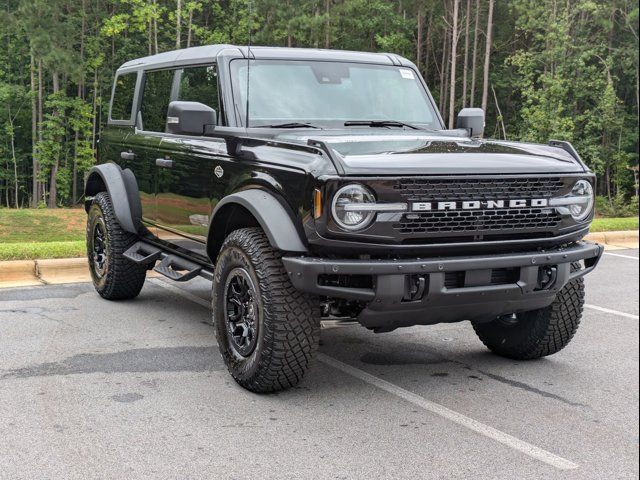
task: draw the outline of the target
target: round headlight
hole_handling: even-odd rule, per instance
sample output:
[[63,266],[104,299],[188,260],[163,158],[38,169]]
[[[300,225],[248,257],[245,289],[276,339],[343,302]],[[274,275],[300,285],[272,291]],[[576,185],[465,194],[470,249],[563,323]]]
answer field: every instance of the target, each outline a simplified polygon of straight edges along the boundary
[[572,190],[570,196],[575,201],[568,206],[569,211],[574,220],[581,221],[587,218],[591,214],[594,203],[594,194],[592,184],[585,180],[577,181]]
[[375,214],[373,211],[364,209],[359,211],[358,207],[363,205],[376,203],[375,197],[371,191],[362,185],[358,184],[350,184],[339,189],[334,196],[332,204],[332,214],[335,221],[342,229],[351,231],[363,229],[369,225]]

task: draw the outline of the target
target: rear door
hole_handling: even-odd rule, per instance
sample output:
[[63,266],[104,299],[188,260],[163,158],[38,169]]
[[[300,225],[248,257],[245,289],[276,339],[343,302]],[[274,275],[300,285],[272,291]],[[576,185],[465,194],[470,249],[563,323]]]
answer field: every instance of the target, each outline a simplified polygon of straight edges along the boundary
[[[164,177],[169,175],[167,166],[169,162],[159,160],[170,159],[173,152],[163,144],[167,111],[171,96],[174,74],[174,70],[157,70],[144,72],[142,78],[141,98],[139,102],[139,111],[136,117],[136,131],[128,137],[127,144],[135,158],[134,162],[137,166],[136,176],[139,186],[144,217],[153,227],[157,226],[157,195],[158,185]],[[160,234],[157,228],[151,228],[152,232],[155,236]]]
[[118,73],[115,79],[107,128],[102,131],[100,138],[100,158],[102,162],[115,162],[124,169],[130,169],[134,174],[136,178],[141,197],[143,222],[148,226],[152,225],[155,220],[156,209],[155,204],[155,168],[148,164],[143,154],[143,150],[140,140],[135,137],[134,130],[135,120],[137,113],[137,102],[139,86],[142,81],[142,73],[137,71],[123,73]]

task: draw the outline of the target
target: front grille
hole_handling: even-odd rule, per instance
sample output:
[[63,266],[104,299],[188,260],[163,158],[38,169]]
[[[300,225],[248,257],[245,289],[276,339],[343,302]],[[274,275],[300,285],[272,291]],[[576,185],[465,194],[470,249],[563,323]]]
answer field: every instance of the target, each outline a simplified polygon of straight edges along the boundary
[[[389,185],[394,193],[393,201],[401,200],[410,204],[414,202],[433,202],[433,210],[407,212],[396,218],[391,225],[404,244],[427,239],[446,243],[460,241],[473,242],[503,239],[534,238],[554,236],[558,230],[566,226],[564,218],[553,208],[531,206],[508,208],[491,208],[485,203],[477,210],[459,208],[463,201],[499,201],[541,199],[559,197],[569,192],[574,178],[555,176],[538,176],[524,177],[506,176],[502,177],[430,177],[398,179]],[[436,202],[457,202],[457,208],[440,210],[436,206]]]
[[409,201],[458,200],[477,200],[527,198],[546,198],[557,196],[561,189],[565,186],[565,182],[559,177],[529,177],[527,178],[512,178],[492,179],[488,178],[452,179],[426,179],[422,178],[412,179],[400,179],[394,187],[404,199]]
[[562,219],[554,209],[532,208],[517,208],[512,209],[453,210],[403,214],[401,221],[394,224],[393,228],[403,234],[421,235],[433,233],[444,234],[458,234],[463,235],[471,233],[489,233],[505,231],[514,232],[526,230],[552,230],[558,227]]

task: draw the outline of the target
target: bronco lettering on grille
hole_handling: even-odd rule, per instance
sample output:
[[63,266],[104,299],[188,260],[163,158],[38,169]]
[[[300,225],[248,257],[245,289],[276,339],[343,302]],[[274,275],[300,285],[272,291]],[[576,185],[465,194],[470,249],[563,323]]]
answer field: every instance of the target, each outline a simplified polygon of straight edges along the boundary
[[424,202],[413,202],[411,205],[411,211],[452,210],[469,210],[492,209],[517,208],[532,207],[548,207],[548,199],[512,199],[510,200],[486,200],[456,201]]

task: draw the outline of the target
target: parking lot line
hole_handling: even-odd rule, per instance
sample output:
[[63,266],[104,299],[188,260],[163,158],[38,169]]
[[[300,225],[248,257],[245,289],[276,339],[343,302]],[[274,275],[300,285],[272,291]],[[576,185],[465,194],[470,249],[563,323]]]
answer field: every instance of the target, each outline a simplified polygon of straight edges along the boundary
[[584,307],[593,310],[620,316],[632,319],[639,320],[639,316],[637,315],[627,313],[598,306],[589,304],[585,304]]
[[319,353],[317,358],[321,362],[385,391],[401,398],[425,410],[442,417],[468,429],[494,440],[504,445],[561,470],[569,470],[578,468],[577,464],[490,426],[482,423],[409,391],[357,368],[342,362],[332,357]]
[[639,257],[636,257],[628,255],[619,254],[607,252],[604,252],[604,255],[612,256],[630,259],[639,260]]
[[[332,357],[319,353],[317,358],[320,362],[337,369],[369,384],[403,399],[417,406],[494,440],[504,445],[561,470],[569,470],[578,468],[577,464],[480,422],[420,396],[350,365],[344,363]],[[169,290],[187,299],[209,309],[209,302],[180,288],[157,279],[149,279],[153,284]]]

